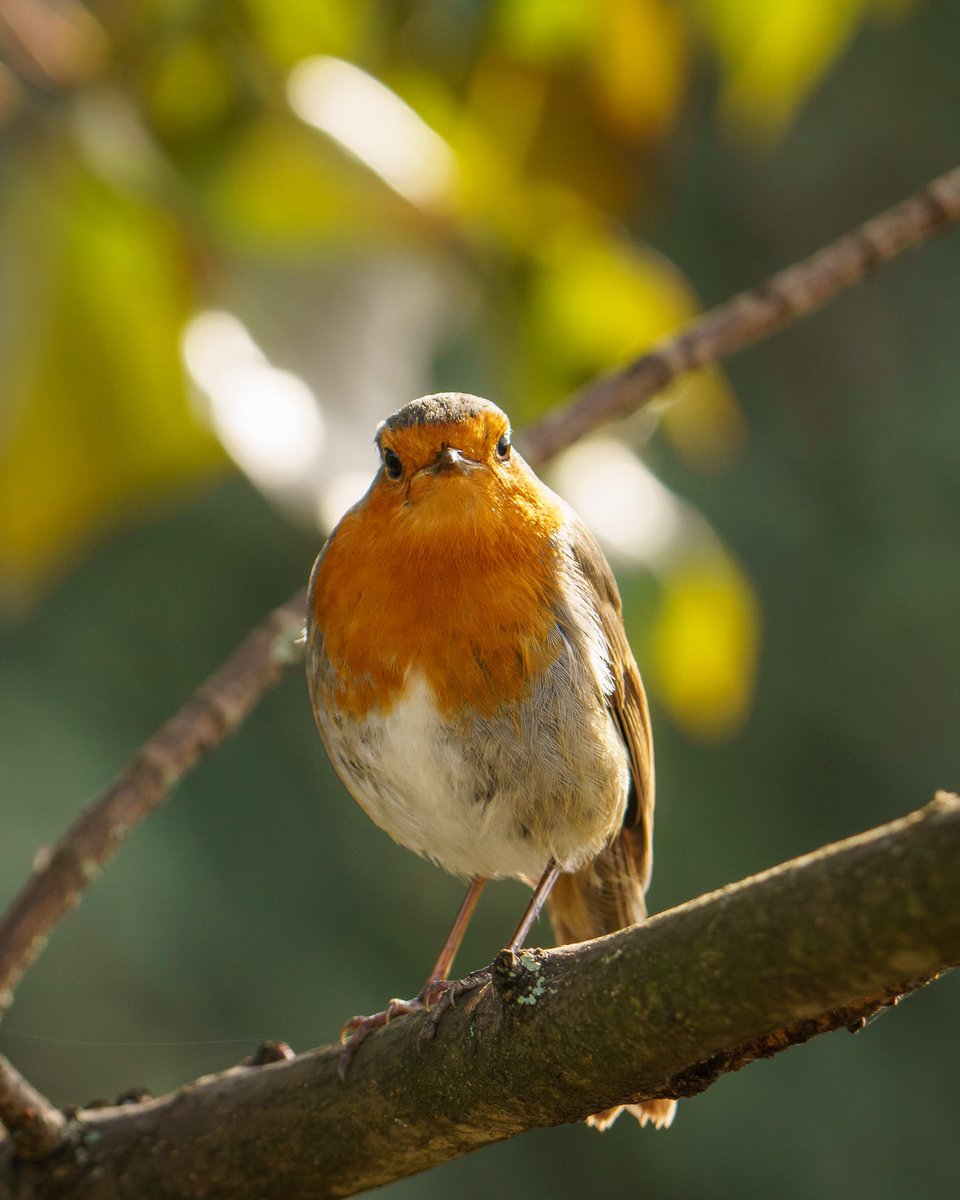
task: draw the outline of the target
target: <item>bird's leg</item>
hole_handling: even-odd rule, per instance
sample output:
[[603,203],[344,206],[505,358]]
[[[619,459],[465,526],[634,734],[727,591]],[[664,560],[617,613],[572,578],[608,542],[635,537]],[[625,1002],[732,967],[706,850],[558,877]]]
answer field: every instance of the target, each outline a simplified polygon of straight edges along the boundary
[[431,985],[439,980],[447,978],[464,935],[486,881],[483,877],[472,880],[435,965],[429,976],[421,993],[422,998]]
[[371,1032],[388,1024],[393,1018],[430,1008],[443,989],[436,993],[437,984],[444,984],[486,881],[483,877],[472,880],[434,967],[418,996],[411,1000],[391,999],[384,1011],[368,1016],[354,1016],[342,1027],[340,1039],[343,1044],[337,1071],[344,1081],[351,1063],[362,1043]]
[[505,949],[512,952],[518,951],[523,945],[532,927],[536,921],[560,873],[560,869],[555,861],[551,858],[532,895],[524,914],[513,936]]
[[[430,1003],[426,1005],[429,1013],[420,1035],[421,1040],[428,1040],[434,1036],[438,1022],[445,1011],[462,996],[491,981],[491,969],[488,967],[474,972],[460,980],[453,981],[439,980],[434,983]],[[520,949],[539,915],[560,873],[560,868],[554,860],[550,859],[534,891],[518,926],[504,950],[514,953]]]

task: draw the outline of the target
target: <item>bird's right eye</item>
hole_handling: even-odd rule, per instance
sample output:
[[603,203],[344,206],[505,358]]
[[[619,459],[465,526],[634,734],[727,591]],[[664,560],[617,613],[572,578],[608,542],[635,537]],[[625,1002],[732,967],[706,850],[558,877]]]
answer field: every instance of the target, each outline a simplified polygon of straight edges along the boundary
[[385,471],[389,478],[396,480],[402,476],[403,472],[403,465],[398,455],[392,449],[386,448],[383,453],[383,463]]

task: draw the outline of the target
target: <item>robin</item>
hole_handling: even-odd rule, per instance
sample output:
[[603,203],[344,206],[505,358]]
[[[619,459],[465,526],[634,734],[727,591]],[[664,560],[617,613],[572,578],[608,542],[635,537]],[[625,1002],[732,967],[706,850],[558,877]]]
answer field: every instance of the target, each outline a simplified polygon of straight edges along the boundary
[[[486,880],[512,876],[535,888],[527,910],[507,949],[518,950],[546,901],[559,944],[586,940],[643,920],[651,865],[654,775],[650,722],[642,682],[625,634],[620,598],[612,572],[593,536],[567,504],[543,484],[512,446],[509,419],[496,405],[470,394],[446,393],[414,400],[383,421],[375,434],[381,464],[366,495],[339,521],[317,558],[310,582],[306,666],[312,707],[323,743],[341,780],[370,818],[401,844],[471,883],[433,971],[417,999],[391,1002],[383,1012],[346,1023],[340,1069],[343,1078],[363,1038],[398,1014],[428,1009],[433,1021],[455,997],[490,978],[484,971],[455,982],[448,978],[459,944]],[[676,1101],[656,1100],[630,1107],[642,1124],[670,1125]],[[620,1108],[590,1118],[590,1123],[605,1129]]]

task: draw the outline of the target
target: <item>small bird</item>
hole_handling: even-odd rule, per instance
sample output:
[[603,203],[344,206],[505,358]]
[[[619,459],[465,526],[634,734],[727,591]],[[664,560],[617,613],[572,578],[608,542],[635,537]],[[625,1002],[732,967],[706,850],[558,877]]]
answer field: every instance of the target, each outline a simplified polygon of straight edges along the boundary
[[[307,631],[307,674],[312,707],[321,738],[342,782],[371,819],[399,843],[471,883],[434,969],[414,1001],[392,1001],[382,1013],[351,1019],[343,1029],[342,1078],[364,1037],[397,1015],[427,1009],[434,1021],[453,999],[490,978],[484,971],[454,982],[448,979],[456,951],[486,880],[513,877],[535,888],[530,904],[507,949],[518,950],[546,900],[559,944],[583,941],[643,920],[651,865],[654,771],[649,715],[641,679],[625,634],[620,597],[611,569],[592,535],[568,505],[543,484],[512,446],[509,418],[493,403],[467,393],[444,393],[413,400],[382,422],[375,435],[381,463],[367,493],[341,518],[316,559],[310,582]],[[665,1128],[673,1120],[675,1100],[658,1099],[628,1107],[641,1122]],[[622,1109],[616,1108],[588,1119],[597,1128],[606,1128]]]

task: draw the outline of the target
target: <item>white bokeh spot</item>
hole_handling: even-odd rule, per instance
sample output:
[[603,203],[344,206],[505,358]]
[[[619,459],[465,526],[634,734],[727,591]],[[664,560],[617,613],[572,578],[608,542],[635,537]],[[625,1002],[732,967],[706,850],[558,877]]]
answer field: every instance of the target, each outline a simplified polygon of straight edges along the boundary
[[556,489],[574,508],[592,531],[606,547],[623,558],[639,564],[654,565],[671,550],[684,530],[687,515],[681,502],[653,474],[628,447],[611,439],[596,438],[579,443],[561,455],[554,466],[552,477]]
[[354,64],[327,55],[304,59],[293,68],[288,79],[287,92],[291,107],[302,120],[323,132],[381,177],[391,188],[418,206],[432,206],[449,197],[456,172],[455,158],[448,144],[390,89]]
[[210,422],[228,453],[253,482],[265,490],[293,487],[307,482],[317,469],[324,440],[324,423],[316,395],[304,380],[290,372],[272,366],[239,318],[222,310],[199,313],[188,323],[182,338],[182,354],[190,376],[207,399]]

